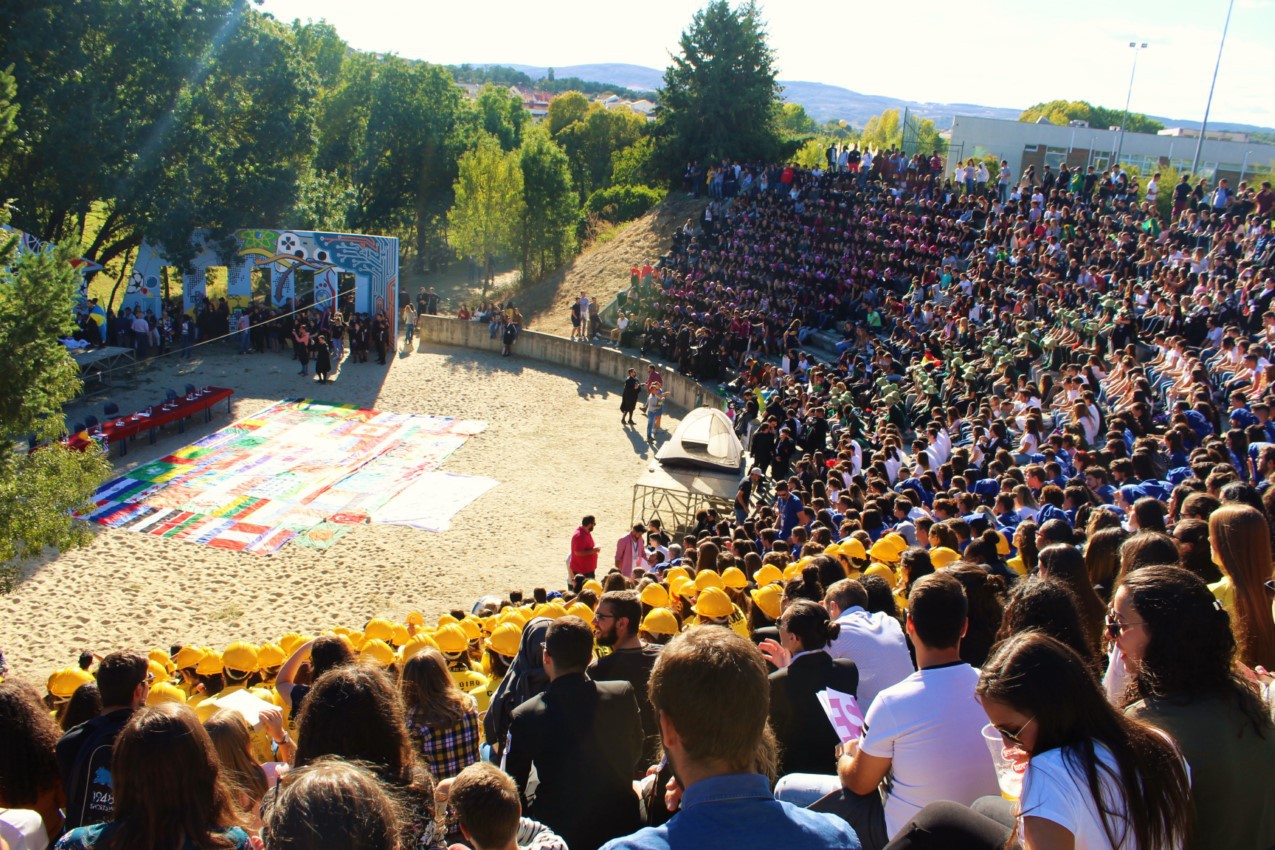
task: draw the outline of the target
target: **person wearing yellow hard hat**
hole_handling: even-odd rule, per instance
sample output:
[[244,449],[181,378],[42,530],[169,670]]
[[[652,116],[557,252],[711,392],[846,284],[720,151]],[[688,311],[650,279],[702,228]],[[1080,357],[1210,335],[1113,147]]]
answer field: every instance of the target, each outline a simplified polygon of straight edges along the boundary
[[669,604],[669,594],[667,589],[659,583],[652,582],[642,587],[639,592],[639,600],[646,610],[657,608],[667,608]]
[[196,667],[207,651],[194,646],[182,646],[173,657],[173,662],[176,668],[179,679],[178,685],[186,696],[190,697],[199,684],[196,672]]
[[937,569],[942,569],[946,568],[956,561],[960,559],[960,556],[955,550],[945,546],[939,546],[929,550],[930,557],[932,565]]
[[479,703],[478,710],[485,712],[489,698],[486,692],[488,678],[474,668],[468,654],[469,644],[468,637],[459,623],[445,625],[435,633],[434,638],[446,661],[447,668],[458,688],[465,692],[474,696]]
[[639,638],[649,644],[666,644],[672,637],[680,632],[680,625],[675,614],[669,608],[654,608],[643,618],[639,631]]
[[489,680],[488,686],[489,696],[493,695],[508,671],[510,664],[517,655],[521,640],[522,626],[515,621],[506,621],[496,626],[486,641],[485,672]]
[[783,581],[783,573],[779,568],[772,564],[764,564],[758,571],[753,574],[753,578],[758,587],[764,587],[770,584]]
[[272,643],[265,643],[258,649],[258,677],[262,686],[266,688],[273,688],[275,680],[281,667],[287,656],[280,645]]
[[178,686],[167,681],[160,681],[151,686],[146,701],[146,706],[154,706],[169,702],[186,704],[186,695]]
[[728,627],[745,638],[751,637],[746,617],[740,609],[721,588],[709,587],[699,594],[692,608],[696,618],[696,625],[720,625]]
[[778,583],[772,583],[751,591],[753,615],[750,624],[754,630],[774,625],[782,610],[783,589]]
[[94,678],[88,671],[76,666],[69,666],[58,670],[51,674],[47,682],[47,693],[46,702],[54,711],[54,719],[58,721],[60,726],[73,696],[82,685],[93,682]]
[[403,668],[399,689],[404,704],[407,727],[422,764],[438,782],[453,778],[469,765],[480,761],[481,728],[477,698],[459,686],[442,653],[434,649],[425,649],[408,660]]

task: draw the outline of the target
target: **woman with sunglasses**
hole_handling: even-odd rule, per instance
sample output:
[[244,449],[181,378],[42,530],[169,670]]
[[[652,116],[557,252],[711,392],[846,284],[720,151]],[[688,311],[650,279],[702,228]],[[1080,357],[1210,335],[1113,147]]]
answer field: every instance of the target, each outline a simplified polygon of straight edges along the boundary
[[1189,848],[1250,848],[1275,846],[1275,799],[1269,791],[1275,784],[1275,727],[1255,685],[1238,673],[1235,664],[1237,646],[1227,615],[1201,579],[1180,567],[1152,566],[1127,576],[1115,595],[1108,631],[1120,647],[1131,679],[1126,713],[1171,734],[1189,763],[1196,814],[1196,838]]
[[997,850],[1018,845],[1029,850],[1088,848],[1095,850],[1159,850],[1182,847],[1191,835],[1193,814],[1189,780],[1181,757],[1165,734],[1114,709],[1080,655],[1056,640],[1034,631],[1001,642],[983,669],[976,692],[991,723],[999,731],[1007,749],[1020,751],[1027,760],[1020,800],[1012,807],[1000,799],[978,800],[972,810],[947,801],[929,805],[900,831],[886,849],[958,848]]

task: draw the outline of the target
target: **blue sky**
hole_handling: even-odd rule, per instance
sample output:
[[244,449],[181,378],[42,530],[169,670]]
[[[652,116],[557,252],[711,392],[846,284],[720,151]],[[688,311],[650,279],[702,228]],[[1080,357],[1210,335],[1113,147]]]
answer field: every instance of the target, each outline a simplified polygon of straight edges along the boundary
[[[1065,97],[1122,109],[1128,87],[1134,40],[1150,44],[1139,56],[1131,109],[1152,114],[1197,120],[1202,116],[1228,0],[1070,0],[1061,4],[1006,0],[960,3],[931,0],[820,0],[773,0],[762,8],[782,79],[824,82],[866,93],[937,102],[962,102],[1021,108],[1038,101]],[[498,62],[553,66],[611,61],[664,68],[701,0],[642,0],[634,4],[599,3],[594,0],[545,0],[536,4],[506,0],[455,2],[388,0],[265,0],[264,9],[282,20],[328,19],[352,46],[445,64]],[[1210,119],[1275,126],[1274,70],[1267,47],[1275,42],[1275,0],[1236,0]]]

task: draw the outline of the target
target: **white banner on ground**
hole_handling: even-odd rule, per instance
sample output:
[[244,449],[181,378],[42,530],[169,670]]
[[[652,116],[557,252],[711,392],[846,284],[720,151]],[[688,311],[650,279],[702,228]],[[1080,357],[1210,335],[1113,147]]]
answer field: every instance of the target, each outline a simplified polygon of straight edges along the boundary
[[459,475],[436,471],[423,473],[417,480],[370,516],[372,522],[401,525],[437,532],[449,530],[452,519],[460,510],[500,483],[496,479]]

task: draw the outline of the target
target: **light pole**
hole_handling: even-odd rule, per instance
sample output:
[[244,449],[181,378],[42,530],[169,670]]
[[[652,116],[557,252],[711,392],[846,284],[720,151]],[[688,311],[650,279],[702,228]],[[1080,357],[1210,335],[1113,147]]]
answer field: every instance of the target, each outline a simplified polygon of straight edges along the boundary
[[1230,20],[1234,5],[1234,0],[1230,0],[1224,24],[1217,58],[1206,102],[1206,106],[1194,155],[1191,171],[1192,177],[1196,176],[1207,128],[1207,124],[1218,73]]
[[1134,55],[1126,101],[1121,123],[1114,165],[1119,170],[1120,159],[1131,98],[1132,89],[1136,72],[1136,65],[1139,51],[1148,47],[1146,42],[1139,43],[1131,41],[1128,46],[1134,50]]

